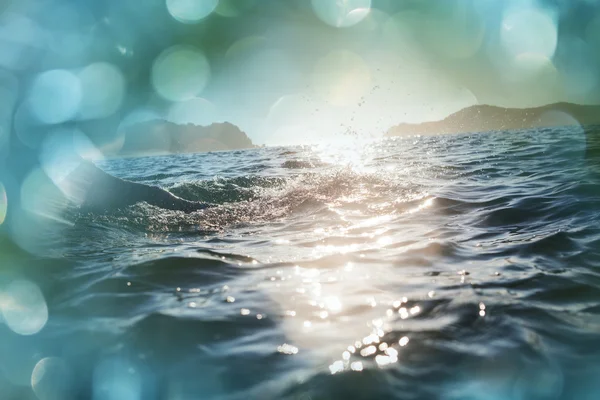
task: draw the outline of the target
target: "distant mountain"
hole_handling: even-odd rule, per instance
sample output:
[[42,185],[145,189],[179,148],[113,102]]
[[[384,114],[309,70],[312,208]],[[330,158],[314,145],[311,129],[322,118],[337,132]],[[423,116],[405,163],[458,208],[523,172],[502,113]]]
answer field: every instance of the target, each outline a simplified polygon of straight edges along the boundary
[[152,120],[131,125],[124,128],[122,133],[125,137],[124,144],[119,154],[123,156],[188,153],[252,148],[256,147],[247,135],[236,126],[230,123],[214,123],[208,126],[200,126],[192,124],[183,125],[163,120]]
[[594,105],[582,105],[567,103],[556,103],[534,108],[508,108],[486,105],[477,105],[466,108],[450,115],[441,121],[427,122],[419,124],[400,124],[389,129],[385,136],[399,136],[420,134],[425,135],[458,133],[481,132],[497,130],[513,130],[540,127],[575,125],[587,126],[600,124],[600,106]]

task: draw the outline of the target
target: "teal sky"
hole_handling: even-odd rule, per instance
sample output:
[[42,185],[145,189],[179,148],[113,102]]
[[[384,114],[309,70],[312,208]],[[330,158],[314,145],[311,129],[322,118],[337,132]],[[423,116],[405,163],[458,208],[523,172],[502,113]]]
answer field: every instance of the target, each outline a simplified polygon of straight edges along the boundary
[[[200,124],[228,120],[240,126],[256,143],[277,144],[301,143],[352,135],[379,136],[395,123],[437,120],[464,107],[481,103],[523,108],[560,101],[597,104],[600,50],[600,1],[592,0],[437,0],[101,0],[20,0],[5,5],[0,20],[0,94],[5,99],[0,115],[4,130],[28,145],[35,145],[45,131],[64,126],[73,127],[104,152],[115,151],[119,145],[118,126],[155,117]],[[11,138],[5,133],[0,137],[5,143]]]

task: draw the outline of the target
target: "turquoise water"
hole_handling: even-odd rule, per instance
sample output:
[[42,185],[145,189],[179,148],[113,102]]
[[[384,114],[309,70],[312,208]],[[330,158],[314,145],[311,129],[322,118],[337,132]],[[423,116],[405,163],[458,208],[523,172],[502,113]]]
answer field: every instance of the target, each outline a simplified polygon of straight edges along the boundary
[[215,203],[218,207],[190,214],[163,210],[142,204],[102,215],[85,215],[72,208],[64,209],[64,218],[36,226],[30,240],[18,239],[29,255],[5,240],[1,283],[3,322],[0,326],[0,391],[2,399],[397,399],[484,400],[533,399],[597,399],[600,392],[600,242],[600,196],[594,153],[580,128],[558,128],[522,132],[393,139],[324,146],[289,147],[104,161],[98,164],[106,171],[123,178],[161,186],[184,198]]

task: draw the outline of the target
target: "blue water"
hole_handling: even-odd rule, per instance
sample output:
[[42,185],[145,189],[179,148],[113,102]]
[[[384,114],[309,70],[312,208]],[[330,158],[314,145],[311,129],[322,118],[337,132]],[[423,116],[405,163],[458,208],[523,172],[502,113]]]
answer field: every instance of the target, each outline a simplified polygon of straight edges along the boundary
[[545,399],[596,399],[600,397],[600,202],[596,162],[581,128],[549,128],[540,130],[432,137],[414,137],[318,146],[288,147],[103,161],[98,164],[106,171],[123,178],[161,186],[184,198],[219,204],[214,208],[190,214],[162,210],[143,203],[102,215],[82,214],[68,207],[63,219],[31,228],[33,240],[18,239],[26,254],[13,243],[4,242],[5,260],[0,278],[5,323],[0,325],[0,391],[2,399],[272,399],[468,399],[472,400]]

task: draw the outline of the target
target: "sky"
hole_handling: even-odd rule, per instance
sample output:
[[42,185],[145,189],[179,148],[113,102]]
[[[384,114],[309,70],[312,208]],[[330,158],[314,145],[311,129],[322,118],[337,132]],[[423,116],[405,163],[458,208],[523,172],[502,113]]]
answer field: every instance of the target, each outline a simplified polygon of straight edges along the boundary
[[600,103],[600,0],[132,0],[17,0],[4,3],[0,24],[0,156],[13,146],[42,147],[48,133],[63,129],[75,130],[82,147],[107,154],[118,151],[123,142],[119,128],[146,119],[162,118],[181,123],[207,124],[228,121],[240,126],[255,143],[271,145],[304,143],[346,136],[379,137],[392,125],[437,120],[473,104],[490,104],[509,107],[528,107],[563,101],[587,104]]

